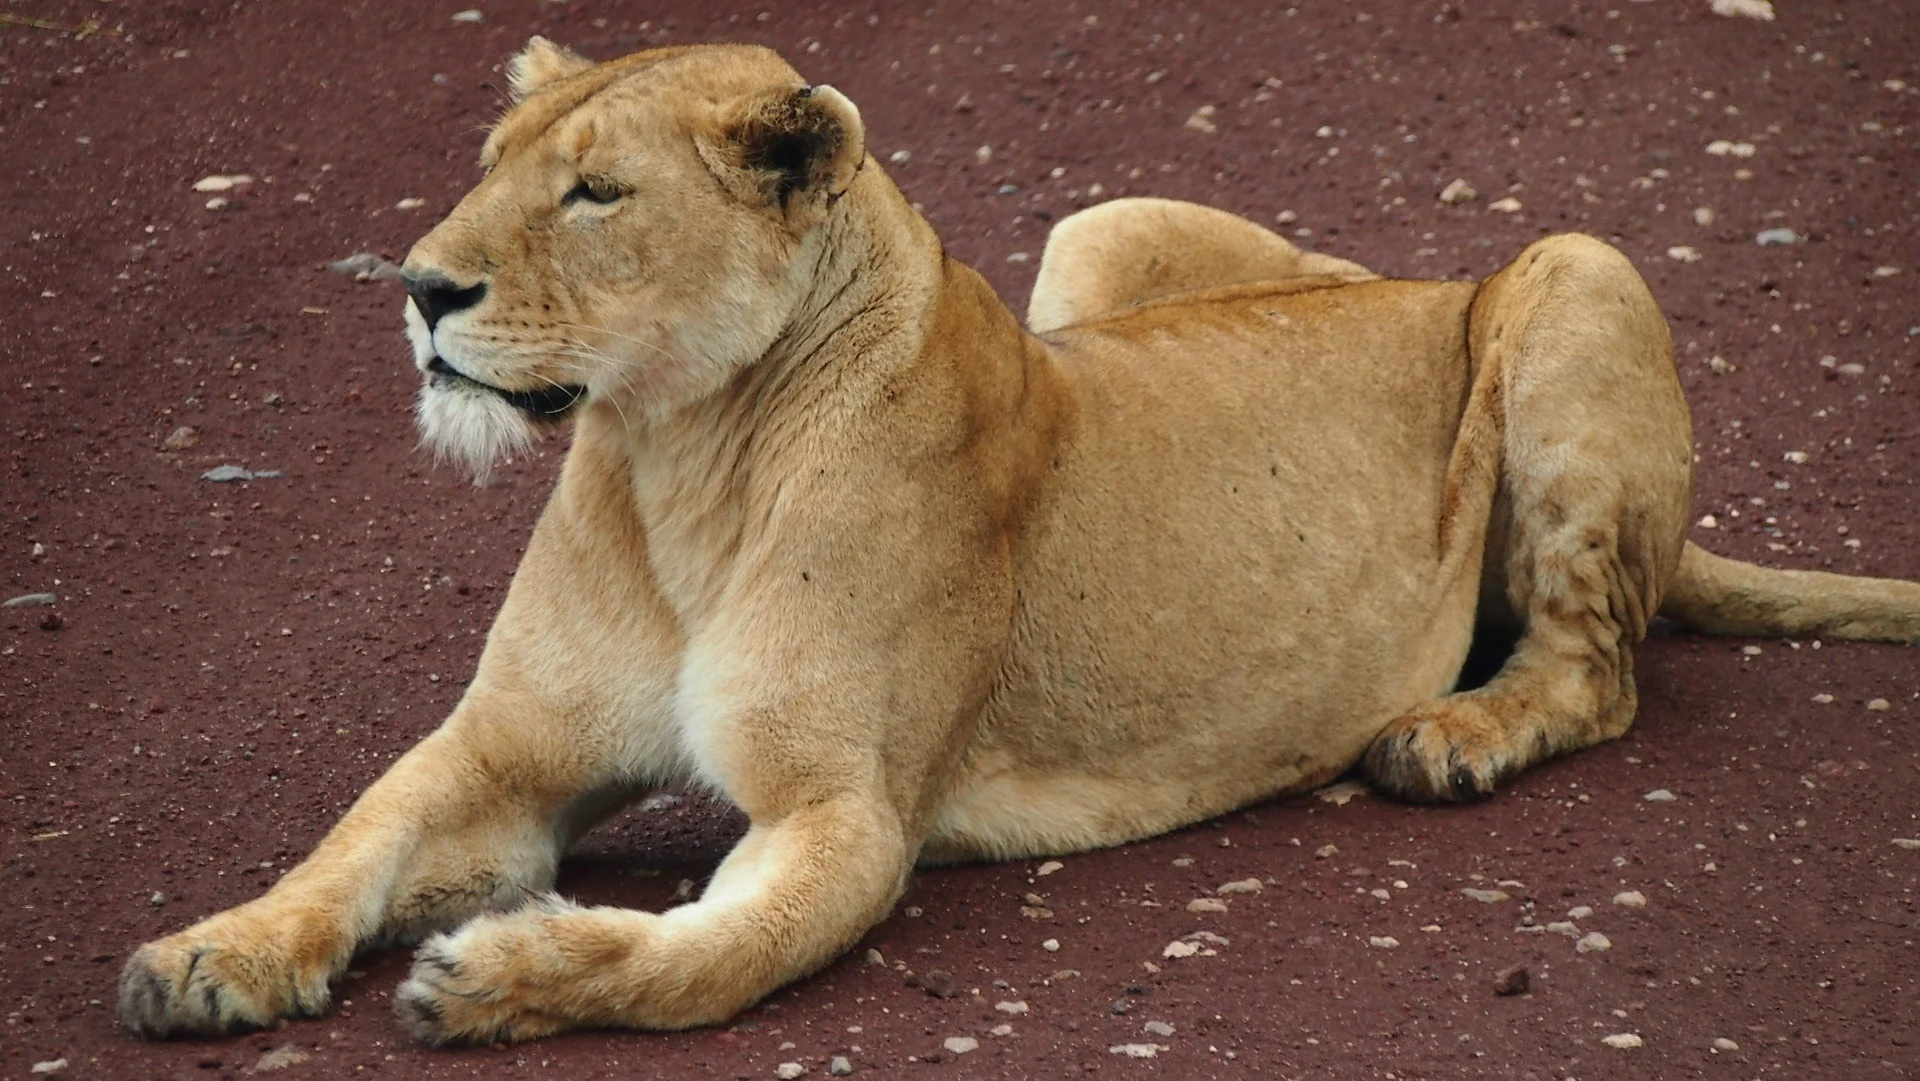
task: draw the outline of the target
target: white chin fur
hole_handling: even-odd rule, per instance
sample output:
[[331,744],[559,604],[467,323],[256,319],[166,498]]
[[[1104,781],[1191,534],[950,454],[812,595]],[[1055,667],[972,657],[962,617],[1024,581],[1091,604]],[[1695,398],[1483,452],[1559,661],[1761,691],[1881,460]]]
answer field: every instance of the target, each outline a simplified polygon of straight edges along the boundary
[[476,483],[484,483],[496,463],[525,451],[538,437],[536,426],[520,411],[483,388],[470,385],[435,386],[430,383],[422,387],[415,408],[423,446],[431,449],[438,461],[453,461],[468,470]]

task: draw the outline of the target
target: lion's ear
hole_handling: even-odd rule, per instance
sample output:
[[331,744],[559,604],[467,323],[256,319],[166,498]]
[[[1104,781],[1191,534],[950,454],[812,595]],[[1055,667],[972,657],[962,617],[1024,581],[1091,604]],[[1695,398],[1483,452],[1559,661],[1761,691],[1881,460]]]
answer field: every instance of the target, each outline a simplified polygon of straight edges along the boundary
[[864,129],[857,107],[831,86],[819,85],[759,92],[734,103],[726,110],[718,143],[702,148],[711,168],[743,199],[754,201],[801,224],[810,224],[831,199],[846,191],[865,157]]
[[547,85],[579,73],[593,66],[591,61],[537,34],[530,39],[525,48],[508,62],[507,75],[514,103],[522,102]]

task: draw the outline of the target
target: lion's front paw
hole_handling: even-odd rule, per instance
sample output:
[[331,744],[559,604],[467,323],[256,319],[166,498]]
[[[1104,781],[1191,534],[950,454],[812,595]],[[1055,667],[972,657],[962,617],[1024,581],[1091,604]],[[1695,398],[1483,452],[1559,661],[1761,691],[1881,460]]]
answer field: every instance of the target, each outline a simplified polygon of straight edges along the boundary
[[1424,704],[1390,723],[1376,738],[1365,755],[1363,770],[1375,785],[1408,800],[1419,802],[1468,802],[1485,798],[1517,768],[1503,748],[1495,725],[1465,700],[1445,699]]
[[301,920],[276,918],[240,908],[221,914],[174,935],[145,944],[133,953],[121,972],[117,1011],[124,1027],[145,1038],[238,1033],[264,1027],[283,1017],[315,1015],[325,1009],[330,997],[329,980],[346,958],[327,935],[306,931]]
[[534,904],[512,913],[479,917],[454,932],[432,936],[418,950],[408,978],[395,993],[396,1014],[418,1040],[431,1046],[522,1041],[556,1033],[572,1026],[567,1018],[551,1011],[550,1002],[564,977],[546,923],[556,904]]

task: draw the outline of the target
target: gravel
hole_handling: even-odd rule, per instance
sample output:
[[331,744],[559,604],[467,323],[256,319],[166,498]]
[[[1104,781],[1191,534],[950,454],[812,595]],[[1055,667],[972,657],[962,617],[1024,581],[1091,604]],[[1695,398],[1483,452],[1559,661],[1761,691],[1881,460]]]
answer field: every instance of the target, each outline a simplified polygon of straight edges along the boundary
[[254,471],[238,465],[220,465],[201,474],[201,479],[219,483],[283,477],[284,473],[278,470],[270,470]]
[[58,600],[58,595],[48,592],[40,592],[15,596],[0,603],[0,608],[13,608],[33,606],[46,606],[56,604]]
[[1634,1049],[1641,1048],[1644,1044],[1642,1038],[1636,1034],[1630,1033],[1622,1033],[1603,1036],[1602,1043],[1609,1047],[1617,1049]]

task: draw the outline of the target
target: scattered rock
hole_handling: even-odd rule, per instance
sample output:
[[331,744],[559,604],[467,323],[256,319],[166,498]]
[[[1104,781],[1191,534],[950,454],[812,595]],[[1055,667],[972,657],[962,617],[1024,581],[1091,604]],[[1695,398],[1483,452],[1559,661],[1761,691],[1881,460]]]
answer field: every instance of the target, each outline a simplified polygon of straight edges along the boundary
[[1298,214],[1292,210],[1284,210],[1279,212],[1275,215],[1275,219],[1278,224],[1285,225],[1292,224],[1298,221]]
[[1714,529],[1718,527],[1718,521],[1716,516],[1709,514],[1701,517],[1697,523],[1700,528],[1707,529]]
[[1144,1043],[1128,1043],[1109,1046],[1109,1052],[1112,1054],[1141,1059],[1150,1059],[1155,1057],[1161,1049],[1159,1045]]
[[1202,930],[1193,932],[1183,937],[1186,941],[1195,941],[1220,946],[1230,945],[1230,940],[1213,932]]
[[[458,23],[476,24],[482,22],[484,18],[484,13],[476,9],[467,9],[454,13],[451,17],[451,21]],[[787,1076],[783,1072],[782,1077]],[[780,1067],[784,1070],[785,1066]]]
[[1175,941],[1168,944],[1162,951],[1162,957],[1173,959],[1184,958],[1193,956],[1200,952],[1199,944],[1187,941]]
[[1890,710],[1891,706],[1889,700],[1882,698],[1875,698],[1868,701],[1865,706],[1868,711],[1877,712],[1884,712]]
[[1060,948],[1060,942],[1056,939],[1051,938],[1040,943],[1044,951],[1051,952],[1057,952]]
[[218,211],[223,209],[229,204],[229,200],[221,196],[216,196],[206,201],[204,205],[205,209],[209,211]]
[[1624,907],[1633,908],[1641,908],[1646,907],[1648,901],[1644,894],[1637,891],[1630,890],[1620,892],[1614,895],[1611,900],[1613,904]]
[[829,1061],[827,1072],[830,1076],[841,1077],[849,1076],[854,1072],[853,1067],[848,1057],[844,1056],[833,1056]]
[[1892,844],[1902,849],[1911,851],[1916,850],[1920,850],[1920,839],[1908,838],[1893,838]]
[[1039,866],[1035,872],[1035,877],[1045,877],[1063,869],[1064,864],[1058,861],[1047,861]]
[[1692,213],[1692,217],[1696,224],[1703,227],[1712,225],[1716,218],[1716,213],[1709,207],[1696,207]]
[[192,448],[198,443],[198,433],[193,427],[187,426],[176,427],[162,442],[161,447],[163,451],[176,452]]
[[1200,107],[1185,121],[1183,126],[1188,129],[1198,131],[1205,134],[1216,134],[1217,126],[1213,119],[1217,111],[1217,106],[1209,104]]
[[423,198],[415,197],[406,197],[399,200],[395,205],[395,210],[410,211],[422,208],[427,204]]
[[219,483],[283,477],[283,473],[278,470],[253,471],[241,466],[233,465],[222,465],[209,470],[201,474],[201,479]]
[[1700,261],[1702,256],[1694,247],[1683,245],[1669,247],[1666,253],[1668,258],[1675,261],[1689,263]]
[[1882,265],[1876,267],[1873,272],[1874,277],[1879,278],[1887,278],[1900,274],[1900,267],[1889,265]]
[[1477,191],[1464,179],[1456,178],[1443,189],[1439,196],[1439,202],[1448,205],[1455,205],[1476,199],[1478,195]]
[[1400,942],[1392,936],[1369,936],[1369,945],[1374,948],[1391,949],[1400,947]]
[[1489,210],[1505,213],[1518,213],[1522,208],[1521,202],[1516,198],[1509,196],[1489,204]]
[[1677,797],[1669,790],[1661,788],[1646,792],[1642,797],[1645,802],[1663,803],[1676,801]]
[[1370,790],[1362,783],[1349,780],[1336,783],[1322,788],[1315,793],[1319,800],[1339,806],[1343,806],[1356,796],[1365,796]]
[[220,193],[230,191],[237,187],[253,184],[254,178],[250,175],[244,174],[222,175],[217,174],[204,177],[192,184],[192,190],[201,193]]
[[307,1062],[311,1057],[308,1052],[292,1045],[283,1045],[263,1054],[252,1068],[253,1072],[260,1073],[275,1071]]
[[1329,843],[1315,850],[1315,857],[1321,859],[1326,859],[1338,854],[1339,850],[1336,845]]
[[156,890],[149,896],[149,905],[157,908],[165,905],[167,898],[163,891]]
[[1586,934],[1576,941],[1576,951],[1581,954],[1608,951],[1611,947],[1611,943],[1607,936],[1599,932],[1595,931]]
[[1224,913],[1228,911],[1227,903],[1217,898],[1204,897],[1191,900],[1186,906],[1186,911],[1193,913]]
[[1462,895],[1472,900],[1489,904],[1503,902],[1510,899],[1510,895],[1503,890],[1493,889],[1483,889],[1470,887],[1461,889]]
[[1162,1037],[1172,1037],[1175,1033],[1175,1027],[1168,1023],[1160,1021],[1148,1021],[1142,1027],[1147,1034]]
[[943,970],[933,970],[923,974],[910,975],[906,981],[909,986],[916,987],[937,998],[950,999],[960,992],[953,975]]
[[26,594],[13,597],[0,603],[0,607],[11,608],[34,606],[44,606],[56,604],[58,600],[57,594],[43,592]]
[[1808,239],[1791,228],[1780,227],[1763,230],[1755,234],[1755,242],[1760,246],[1779,246],[1794,245],[1803,243]]
[[1567,914],[1568,919],[1576,921],[1586,919],[1592,916],[1594,912],[1592,907],[1584,905],[1579,905],[1569,910]]
[[1567,921],[1553,921],[1545,925],[1545,932],[1562,935],[1571,938],[1579,938],[1581,933],[1576,925]]
[[886,963],[883,954],[876,948],[868,948],[865,952],[864,958],[866,965],[877,967],[884,967]]
[[1530,988],[1530,970],[1524,965],[1515,965],[1503,969],[1496,973],[1493,982],[1493,990],[1497,996],[1512,996],[1526,993]]
[[1636,1034],[1626,1033],[1608,1035],[1602,1038],[1602,1043],[1609,1047],[1617,1049],[1635,1049],[1643,1047],[1643,1040]]
[[947,1051],[956,1055],[969,1053],[978,1049],[979,1043],[977,1038],[969,1036],[955,1036],[944,1039],[943,1045]]
[[1711,9],[1714,14],[1726,17],[1741,17],[1765,21],[1773,21],[1775,17],[1774,9],[1770,0],[1711,0]]
[[993,1027],[989,1031],[990,1035],[997,1037],[1005,1037],[1011,1035],[1014,1031],[1014,1027],[1010,1024],[1003,1023]]
[[1715,1052],[1729,1053],[1739,1051],[1739,1046],[1735,1041],[1722,1037],[1713,1039],[1711,1046]]
[[1727,374],[1737,369],[1737,366],[1728,361],[1723,356],[1713,355],[1708,362],[1709,369],[1715,374],[1720,375]]
[[1718,156],[1732,156],[1742,158],[1749,158],[1755,155],[1756,149],[1752,143],[1736,142],[1722,139],[1710,142],[1705,149],[1709,155]]
[[994,1007],[996,1011],[1013,1016],[1024,1016],[1028,1014],[1030,1008],[1024,1000],[1009,1000],[997,1002]]
[[1812,696],[1812,701],[1817,704],[1830,704],[1835,701],[1834,696],[1829,693],[1822,692]]
[[43,614],[38,625],[41,630],[49,632],[60,630],[64,624],[63,618],[58,611],[48,611]]
[[47,1076],[57,1074],[65,1070],[68,1065],[68,1060],[63,1057],[57,1059],[38,1062],[32,1065],[30,1071],[32,1075],[41,1076]]
[[372,252],[359,252],[327,264],[329,270],[352,277],[359,282],[397,280],[401,279],[401,267]]
[[1216,893],[1223,895],[1248,895],[1260,893],[1263,888],[1261,880],[1256,877],[1224,883],[1216,889]]

